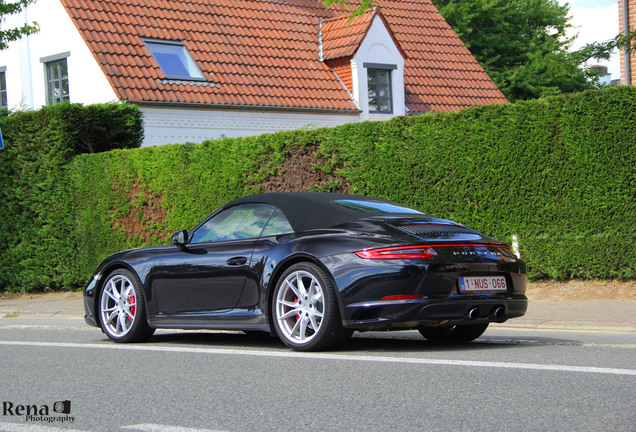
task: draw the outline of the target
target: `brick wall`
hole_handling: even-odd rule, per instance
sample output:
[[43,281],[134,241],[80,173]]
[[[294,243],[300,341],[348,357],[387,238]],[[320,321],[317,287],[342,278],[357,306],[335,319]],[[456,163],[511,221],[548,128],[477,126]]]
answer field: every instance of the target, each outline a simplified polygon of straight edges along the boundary
[[[628,27],[630,32],[636,30],[636,0],[619,0],[619,29],[622,34],[624,29],[623,24],[623,1],[627,1],[628,15]],[[630,73],[630,83],[625,83],[625,61],[624,50],[620,50],[621,79],[622,84],[636,85],[636,53],[631,53],[629,65]]]

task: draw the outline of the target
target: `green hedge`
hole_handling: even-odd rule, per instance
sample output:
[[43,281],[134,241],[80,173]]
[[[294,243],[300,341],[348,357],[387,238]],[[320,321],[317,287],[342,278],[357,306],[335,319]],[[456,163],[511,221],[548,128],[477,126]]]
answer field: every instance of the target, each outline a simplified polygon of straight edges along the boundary
[[[45,287],[58,288],[71,288],[85,282],[86,276],[79,268],[76,231],[77,209],[69,168],[74,156],[89,151],[96,152],[128,147],[139,147],[143,137],[141,112],[134,106],[116,103],[83,107],[77,104],[63,104],[46,107],[38,111],[20,112],[0,117],[0,126],[6,147],[0,151],[0,288],[23,291],[37,290]],[[99,179],[93,179],[98,185]]]
[[522,256],[528,261],[530,274],[533,278],[632,278],[636,276],[636,123],[636,88],[621,88],[516,104],[474,108],[459,113],[396,119],[384,125],[369,126],[374,132],[361,130],[346,146],[343,141],[326,141],[322,148],[323,153],[341,152],[346,164],[342,172],[353,182],[353,192],[388,197],[461,222],[509,242],[514,234],[518,236]]
[[[256,137],[126,150],[72,157],[59,173],[70,187],[72,206],[59,205],[60,235],[49,238],[51,260],[59,243],[67,253],[38,280],[40,287],[73,288],[85,281],[101,258],[119,249],[165,243],[174,230],[193,227],[203,217],[229,199],[262,190],[284,189],[290,178],[307,169],[331,176],[328,183],[305,184],[300,188],[315,190],[342,190],[393,199],[439,216],[456,220],[510,243],[515,234],[532,278],[636,278],[636,140],[636,89],[630,86],[520,103],[473,108],[452,114],[443,113],[396,118],[388,122],[366,122],[316,130],[286,132]],[[25,284],[3,280],[4,288],[29,289],[38,287],[37,283]],[[32,267],[43,268],[50,264],[41,262],[44,252],[33,258]],[[12,253],[24,261],[31,244]],[[296,156],[309,152],[316,154],[309,164]],[[42,198],[35,194],[32,205]]]

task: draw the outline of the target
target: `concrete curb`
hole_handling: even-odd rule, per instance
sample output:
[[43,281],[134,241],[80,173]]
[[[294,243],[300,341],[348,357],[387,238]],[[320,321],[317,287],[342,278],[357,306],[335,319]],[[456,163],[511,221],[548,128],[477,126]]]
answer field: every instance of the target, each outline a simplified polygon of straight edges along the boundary
[[532,320],[517,319],[513,319],[501,324],[495,324],[497,328],[544,330],[562,330],[586,332],[586,331],[601,332],[621,332],[636,333],[636,325],[621,323],[595,322],[575,321]]

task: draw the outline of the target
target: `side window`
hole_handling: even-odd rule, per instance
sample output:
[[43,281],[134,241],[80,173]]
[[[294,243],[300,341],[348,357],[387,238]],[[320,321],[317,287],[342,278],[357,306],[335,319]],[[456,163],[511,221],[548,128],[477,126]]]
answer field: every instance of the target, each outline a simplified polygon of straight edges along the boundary
[[245,204],[232,207],[222,211],[208,220],[193,233],[190,243],[198,243],[231,240],[241,239],[256,238],[260,235],[265,225],[276,209],[275,207],[267,204]]
[[276,209],[271,216],[261,235],[263,237],[285,234],[293,233],[294,231],[286,218],[283,213],[280,209]]
[[369,108],[369,112],[374,113],[387,113],[389,114],[393,112],[392,91],[391,70],[387,69],[368,69],[368,86]]
[[7,95],[6,82],[6,78],[5,71],[4,67],[0,67],[0,108],[8,108]]
[[46,63],[47,85],[47,104],[51,105],[62,102],[67,102],[70,100],[69,95],[69,86],[67,60],[63,59]]

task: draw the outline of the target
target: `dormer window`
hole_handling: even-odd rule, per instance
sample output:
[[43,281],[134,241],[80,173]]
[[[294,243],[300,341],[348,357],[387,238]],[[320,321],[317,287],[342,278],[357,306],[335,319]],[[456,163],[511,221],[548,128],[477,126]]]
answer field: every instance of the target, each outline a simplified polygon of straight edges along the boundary
[[319,30],[319,56],[338,78],[360,111],[360,120],[387,120],[392,117],[406,114],[404,83],[404,74],[405,56],[381,12],[376,8],[352,20],[345,16],[333,18],[320,23]]
[[393,109],[392,85],[391,72],[397,67],[390,65],[379,65],[365,64],[367,71],[368,99],[370,113],[393,114]]
[[148,40],[143,41],[151,53],[164,74],[166,78],[175,79],[201,80],[205,80],[203,74],[193,59],[183,43],[174,41]]

